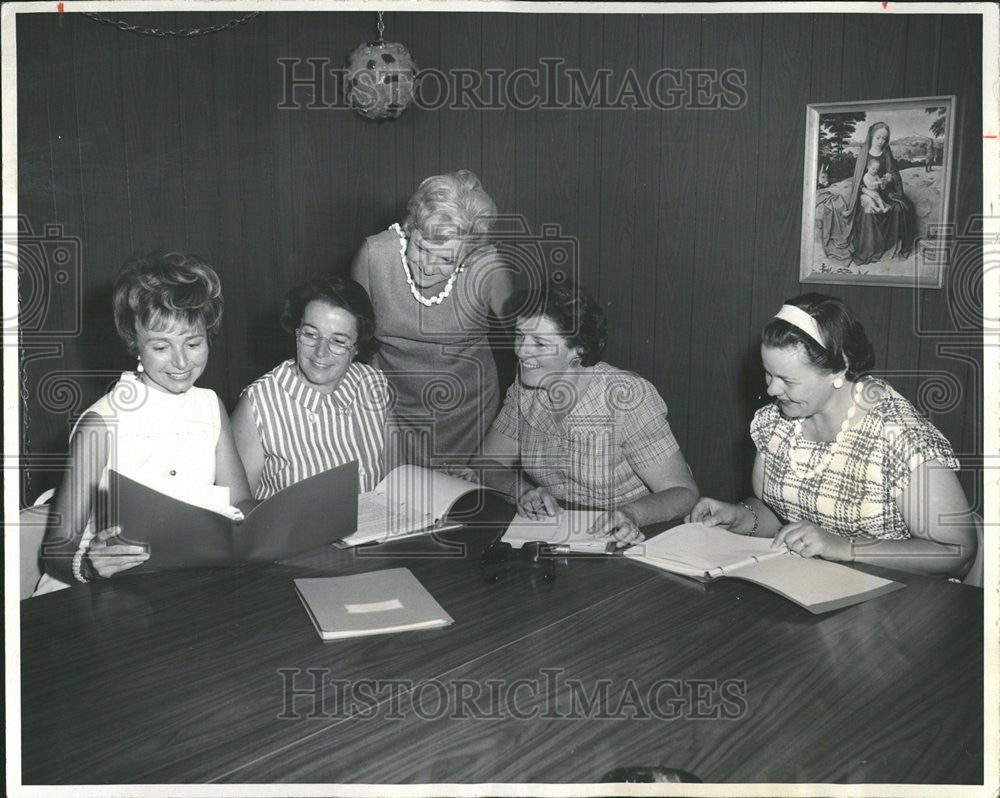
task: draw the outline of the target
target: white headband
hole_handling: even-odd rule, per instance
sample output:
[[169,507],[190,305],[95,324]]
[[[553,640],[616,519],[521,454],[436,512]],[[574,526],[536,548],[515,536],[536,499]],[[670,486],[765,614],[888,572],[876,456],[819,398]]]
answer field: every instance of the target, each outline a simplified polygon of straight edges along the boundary
[[822,334],[814,318],[809,314],[797,306],[785,304],[774,317],[785,321],[799,329],[808,335],[822,347],[825,349],[826,347]]

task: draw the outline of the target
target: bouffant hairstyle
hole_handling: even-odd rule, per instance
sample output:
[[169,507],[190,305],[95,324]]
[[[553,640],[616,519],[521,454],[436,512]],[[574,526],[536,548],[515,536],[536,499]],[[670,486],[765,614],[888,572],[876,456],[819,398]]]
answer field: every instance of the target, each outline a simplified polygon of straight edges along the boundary
[[311,302],[317,300],[325,302],[335,308],[341,308],[355,316],[358,331],[357,350],[359,359],[367,357],[371,352],[375,329],[375,317],[373,307],[367,292],[358,282],[344,276],[334,276],[311,279],[291,289],[285,297],[281,318],[281,326],[292,335],[299,326],[307,305]]
[[810,363],[818,369],[832,373],[845,371],[847,379],[853,381],[867,372],[874,366],[874,350],[863,327],[849,307],[841,299],[818,293],[809,293],[786,300],[785,304],[800,308],[815,320],[825,344],[821,346],[807,333],[784,319],[772,318],[765,326],[762,333],[762,343],[766,346],[776,348],[802,347]]
[[402,227],[409,233],[417,229],[423,238],[437,244],[456,238],[468,239],[475,243],[484,243],[491,229],[497,214],[496,205],[483,188],[477,176],[469,170],[460,170],[454,173],[432,176],[422,181],[407,203],[407,214]]
[[553,322],[569,346],[577,350],[582,366],[592,366],[600,360],[607,343],[607,327],[604,315],[599,305],[590,294],[567,280],[550,279],[544,287],[541,295],[524,289],[515,292],[507,304],[505,316],[523,319],[544,317]]
[[113,310],[117,332],[132,356],[138,356],[136,323],[140,323],[145,329],[163,331],[179,324],[191,326],[203,321],[207,336],[211,340],[220,329],[223,311],[223,300],[220,280],[214,269],[197,256],[174,252],[159,251],[131,257],[123,264],[115,280],[113,290]]

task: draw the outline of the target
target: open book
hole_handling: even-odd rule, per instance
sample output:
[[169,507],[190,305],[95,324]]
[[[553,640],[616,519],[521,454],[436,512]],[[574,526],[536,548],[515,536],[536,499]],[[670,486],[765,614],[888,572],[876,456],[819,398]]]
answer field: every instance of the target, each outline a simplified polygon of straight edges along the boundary
[[484,486],[437,471],[413,465],[403,465],[392,470],[373,491],[358,496],[357,528],[355,533],[343,538],[342,543],[350,546],[373,542],[379,542],[456,527],[459,523],[446,525],[445,518],[460,498],[472,492],[486,489]]
[[862,602],[901,588],[906,585],[865,573],[843,565],[815,558],[804,558],[791,553],[786,547],[772,548],[772,539],[741,536],[717,527],[707,527],[696,523],[677,526],[625,551],[623,556],[672,572],[704,579],[731,577],[745,579],[765,587],[817,614]]
[[453,620],[448,614],[406,567],[345,576],[294,579],[295,588],[321,638],[325,641],[350,637],[439,627],[451,624]]
[[577,553],[608,553],[609,538],[589,535],[587,531],[604,512],[599,510],[565,510],[557,515],[534,520],[518,515],[513,518],[501,541],[508,543],[517,549],[530,542],[543,542],[551,545],[554,553],[572,552]]
[[358,468],[355,460],[292,485],[257,505],[240,524],[236,522],[232,508],[228,506],[228,490],[223,488],[227,500],[213,505],[209,496],[192,494],[189,501],[154,489],[109,469],[109,493],[111,497],[111,520],[122,527],[122,542],[145,544],[151,557],[129,572],[231,564],[247,561],[273,561],[283,559],[333,541],[354,530],[357,504]]

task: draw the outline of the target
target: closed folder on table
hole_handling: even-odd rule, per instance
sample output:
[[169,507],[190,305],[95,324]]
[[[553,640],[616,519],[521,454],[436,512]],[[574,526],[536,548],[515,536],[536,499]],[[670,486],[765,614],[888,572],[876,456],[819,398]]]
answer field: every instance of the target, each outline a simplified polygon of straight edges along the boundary
[[319,635],[325,641],[343,638],[440,627],[454,623],[450,616],[407,568],[398,568],[345,576],[294,579],[295,588]]
[[186,501],[154,489],[109,469],[109,492],[112,498],[112,516],[122,529],[122,542],[147,545],[150,558],[129,572],[234,564],[247,561],[273,561],[287,558],[341,538],[356,528],[358,471],[357,461],[352,461],[289,486],[256,506],[240,524],[235,522],[227,505],[199,506],[197,496]]

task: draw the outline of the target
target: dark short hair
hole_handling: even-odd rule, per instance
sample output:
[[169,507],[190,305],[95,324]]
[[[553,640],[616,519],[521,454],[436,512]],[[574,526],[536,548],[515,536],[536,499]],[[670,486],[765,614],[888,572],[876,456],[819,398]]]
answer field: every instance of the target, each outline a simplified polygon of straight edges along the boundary
[[178,322],[192,326],[200,322],[204,323],[208,339],[213,338],[221,326],[223,303],[220,280],[214,269],[197,256],[170,251],[158,251],[130,257],[119,270],[113,286],[113,307],[116,330],[132,356],[138,355],[136,323],[141,323],[146,329],[163,330]]
[[808,293],[786,300],[784,304],[796,306],[810,315],[815,321],[826,344],[822,347],[810,336],[799,328],[783,319],[773,318],[766,324],[762,332],[762,344],[774,348],[791,348],[802,346],[808,360],[814,367],[831,373],[845,371],[847,379],[853,381],[870,370],[874,365],[874,349],[863,327],[849,306],[840,299],[819,293]]
[[577,349],[583,366],[592,366],[600,360],[607,343],[607,327],[604,315],[599,305],[588,292],[565,279],[549,279],[540,294],[526,289],[517,290],[507,302],[505,316],[509,318],[529,318],[542,316],[553,322],[570,347]]
[[325,302],[335,308],[341,308],[352,314],[356,320],[358,331],[357,347],[358,357],[363,359],[370,354],[375,330],[375,319],[373,306],[366,291],[358,282],[344,276],[333,276],[311,279],[298,285],[289,291],[285,298],[281,319],[282,328],[292,334],[300,324],[306,307],[310,302],[318,300]]

